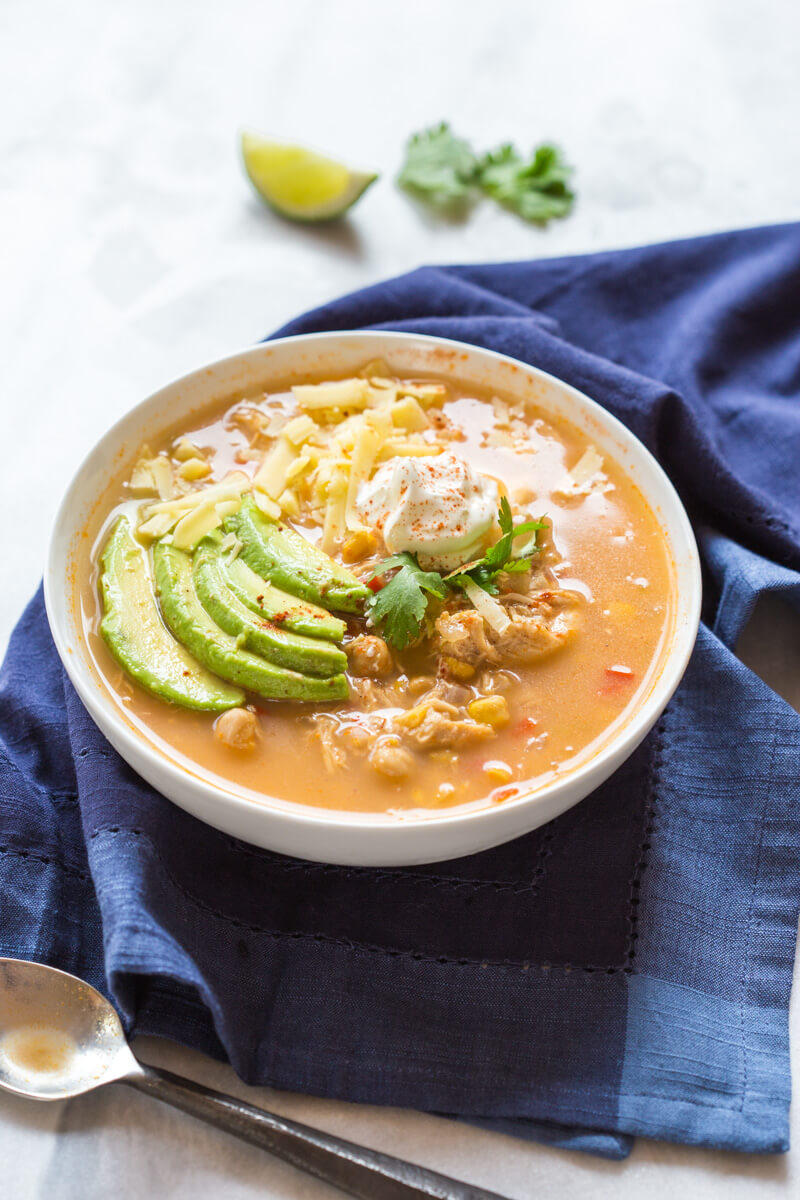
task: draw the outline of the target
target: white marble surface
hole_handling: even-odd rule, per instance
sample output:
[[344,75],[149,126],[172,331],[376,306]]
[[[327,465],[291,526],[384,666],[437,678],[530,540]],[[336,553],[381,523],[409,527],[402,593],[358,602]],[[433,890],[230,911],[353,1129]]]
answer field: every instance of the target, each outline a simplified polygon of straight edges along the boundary
[[[630,0],[500,0],[228,1],[144,0],[122,5],[102,0],[3,0],[0,10],[0,364],[3,447],[4,573],[0,601],[0,645],[37,582],[55,506],[79,459],[116,415],[168,378],[256,339],[294,314],[346,290],[427,262],[508,259],[579,252],[799,217],[800,8],[793,1],[681,0],[640,4]],[[1,1192],[14,1200],[167,1197],[315,1198],[334,1193],[265,1157],[119,1088],[69,1104],[37,1107],[0,1097]],[[640,1142],[629,1162],[614,1165],[529,1145],[423,1116],[258,1092],[255,1101],[502,1191],[510,1196],[612,1197],[791,1197],[800,1190],[797,1160],[745,1158]],[[579,204],[570,220],[539,232],[486,204],[466,224],[447,226],[421,214],[392,184],[406,134],[443,117],[484,147],[512,137],[525,145],[547,136],[561,141],[578,167]],[[236,137],[243,124],[307,142],[384,173],[345,227],[316,231],[287,227],[255,203],[237,165]],[[776,608],[759,623],[772,639],[766,650],[750,632],[747,658],[799,699],[795,666],[800,660],[798,626]],[[248,1094],[228,1069],[174,1048],[150,1042],[142,1053],[240,1094]]]

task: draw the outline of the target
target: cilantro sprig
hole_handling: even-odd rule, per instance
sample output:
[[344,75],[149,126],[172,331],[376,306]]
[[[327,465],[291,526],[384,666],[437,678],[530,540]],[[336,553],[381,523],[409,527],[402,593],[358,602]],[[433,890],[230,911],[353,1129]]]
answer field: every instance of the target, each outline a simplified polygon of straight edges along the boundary
[[[401,650],[418,637],[431,602],[444,600],[452,591],[463,590],[468,579],[490,593],[498,593],[498,577],[501,573],[519,573],[529,569],[534,555],[538,552],[537,533],[547,525],[546,520],[530,520],[514,525],[509,501],[503,496],[498,513],[501,536],[480,558],[447,575],[422,569],[415,555],[405,552],[391,556],[376,566],[370,578],[376,579],[392,571],[396,572],[368,603],[368,615],[375,626],[382,627],[382,634],[390,644]],[[530,540],[516,555],[513,549],[514,540],[527,533],[533,534]]]
[[398,177],[399,184],[441,211],[465,209],[484,193],[527,221],[543,224],[552,219],[566,216],[571,210],[575,197],[570,185],[573,170],[557,147],[549,143],[539,144],[527,158],[511,144],[504,144],[496,150],[477,157],[467,141],[457,136],[447,123],[443,122],[411,136],[407,145],[405,161]]
[[569,185],[572,169],[566,162],[557,147],[546,143],[537,147],[527,161],[510,143],[484,156],[479,163],[478,172],[481,188],[496,201],[528,221],[539,223],[566,216],[574,203],[574,194]]
[[448,590],[447,584],[437,571],[423,571],[414,555],[404,552],[392,556],[381,563],[373,570],[372,579],[377,578],[396,568],[397,572],[375,595],[369,604],[369,614],[374,624],[383,626],[383,632],[387,641],[398,649],[403,649],[418,636],[431,597],[444,600]]
[[[487,550],[482,558],[444,577],[451,587],[463,588],[465,579],[469,578],[490,593],[497,594],[497,576],[501,573],[520,573],[529,570],[533,555],[538,552],[536,537],[537,532],[547,526],[544,520],[529,520],[514,526],[509,500],[504,496],[501,500],[498,517],[501,533],[501,538]],[[513,555],[513,541],[527,532],[534,535],[518,555]]]
[[400,185],[415,193],[432,205],[444,209],[457,207],[471,199],[478,162],[468,143],[454,134],[447,123],[443,122],[413,135],[407,144],[405,161],[398,178]]

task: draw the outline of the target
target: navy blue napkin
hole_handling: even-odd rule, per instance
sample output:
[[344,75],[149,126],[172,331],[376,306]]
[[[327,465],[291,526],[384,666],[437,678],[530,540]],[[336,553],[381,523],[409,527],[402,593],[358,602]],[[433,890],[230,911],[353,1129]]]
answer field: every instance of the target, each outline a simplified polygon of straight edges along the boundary
[[652,735],[606,785],[557,821],[511,844],[467,859],[411,869],[350,869],[300,862],[251,848],[200,824],[155,793],[125,765],[95,728],[60,669],[38,595],[13,634],[0,684],[0,954],[40,959],[84,976],[114,999],[129,1031],[163,1035],[228,1059],[246,1081],[352,1100],[433,1110],[560,1145],[623,1156],[635,1134],[748,1151],[786,1150],[790,1088],[787,1017],[800,888],[800,717],[735,658],[735,642],[759,595],[770,590],[800,604],[800,312],[800,225],[791,225],[620,252],[529,263],[424,269],[339,300],[293,323],[281,332],[373,326],[442,334],[510,353],[576,384],[621,418],[657,454],[681,492],[699,535],[706,574],[705,622],[685,680]]

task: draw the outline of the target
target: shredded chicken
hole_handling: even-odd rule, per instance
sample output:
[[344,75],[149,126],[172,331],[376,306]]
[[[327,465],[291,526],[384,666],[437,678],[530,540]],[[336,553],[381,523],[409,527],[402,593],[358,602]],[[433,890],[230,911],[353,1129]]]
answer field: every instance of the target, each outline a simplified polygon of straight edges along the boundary
[[442,614],[435,622],[436,644],[440,654],[467,662],[473,666],[484,663],[497,664],[501,663],[520,664],[530,663],[560,648],[571,636],[574,630],[574,619],[579,599],[578,594],[564,590],[552,590],[536,593],[527,597],[515,593],[499,598],[505,603],[510,622],[509,626],[500,634],[488,627],[477,612],[470,610]]
[[478,744],[494,736],[495,731],[490,725],[477,722],[471,719],[455,719],[449,714],[431,706],[426,713],[421,723],[406,733],[407,740],[424,749],[444,748],[458,749]]
[[254,749],[257,727],[256,714],[248,709],[238,707],[227,710],[219,716],[214,726],[215,736],[228,747],[242,751],[250,751]]
[[329,714],[320,713],[311,718],[312,726],[311,740],[318,743],[325,767],[330,772],[344,765],[346,757],[345,752],[337,743],[336,737],[339,730],[337,718]]
[[361,677],[384,678],[394,670],[394,664],[391,652],[387,644],[382,638],[372,635],[360,635],[345,645],[351,674]]
[[247,436],[252,445],[267,425],[267,416],[259,409],[250,405],[242,405],[234,410],[228,417],[229,424],[239,427]]
[[443,655],[466,662],[474,666],[482,662],[498,662],[497,656],[487,638],[487,628],[483,619],[478,612],[472,609],[466,609],[453,613],[445,612],[438,617],[435,624],[435,637],[436,649]]
[[577,603],[574,594],[563,592],[545,592],[532,597],[524,605],[517,602],[509,604],[507,609],[511,624],[502,634],[492,637],[496,652],[503,661],[521,664],[530,663],[553,652],[565,644],[574,633],[574,611]]

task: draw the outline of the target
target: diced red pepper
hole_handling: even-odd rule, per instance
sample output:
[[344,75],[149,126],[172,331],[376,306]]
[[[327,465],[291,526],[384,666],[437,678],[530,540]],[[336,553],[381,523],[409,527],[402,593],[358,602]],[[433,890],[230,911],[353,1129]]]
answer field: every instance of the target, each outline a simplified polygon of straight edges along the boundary
[[366,586],[375,593],[379,592],[386,584],[387,580],[382,576],[378,576],[369,580],[368,579]]
[[612,696],[619,693],[627,686],[635,681],[635,673],[628,668],[623,666],[615,665],[604,669],[605,681],[598,690],[598,694],[605,696]]
[[509,786],[496,789],[491,793],[491,800],[495,803],[501,803],[519,794],[519,788],[515,786]]

